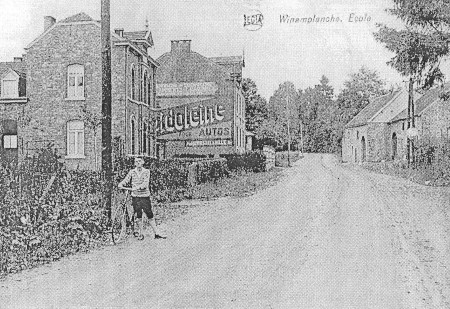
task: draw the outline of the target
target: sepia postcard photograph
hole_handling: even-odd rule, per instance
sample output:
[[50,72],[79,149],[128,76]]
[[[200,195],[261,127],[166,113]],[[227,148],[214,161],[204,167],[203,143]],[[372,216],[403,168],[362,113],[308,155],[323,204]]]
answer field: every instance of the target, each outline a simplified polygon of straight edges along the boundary
[[397,309],[450,309],[450,82],[450,0],[0,0],[0,308],[164,308]]

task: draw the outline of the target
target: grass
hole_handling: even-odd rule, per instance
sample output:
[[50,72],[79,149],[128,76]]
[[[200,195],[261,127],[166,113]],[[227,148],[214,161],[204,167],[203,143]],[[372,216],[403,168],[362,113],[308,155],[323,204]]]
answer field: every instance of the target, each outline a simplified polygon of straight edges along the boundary
[[[215,182],[206,183],[198,185],[190,189],[188,198],[184,200],[209,200],[224,197],[241,197],[248,196],[273,185],[282,177],[282,168],[276,167],[267,172],[257,173],[247,173],[235,174],[229,177],[223,178],[214,183]],[[157,223],[163,222],[171,220],[188,212],[190,208],[195,208],[197,204],[188,205],[182,202],[159,204],[154,205]]]

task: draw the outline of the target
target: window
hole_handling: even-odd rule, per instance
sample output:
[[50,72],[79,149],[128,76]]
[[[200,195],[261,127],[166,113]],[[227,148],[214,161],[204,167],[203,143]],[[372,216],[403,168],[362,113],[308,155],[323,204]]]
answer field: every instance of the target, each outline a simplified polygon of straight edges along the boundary
[[148,104],[148,82],[147,73],[145,70],[143,80],[143,91],[142,100],[144,103]]
[[135,131],[136,129],[135,120],[133,116],[131,119],[131,154],[135,154],[135,153],[136,141],[135,143],[136,136]]
[[152,89],[151,85],[151,81],[150,74],[148,80],[147,84],[147,88],[148,104],[151,105],[153,108],[154,106],[153,101],[153,97],[151,93],[151,89]]
[[84,123],[81,121],[71,121],[67,123],[67,157],[84,157]]
[[17,135],[4,135],[3,138],[3,148],[6,149],[17,149]]
[[19,78],[18,74],[11,70],[10,72],[5,75],[2,79],[1,84],[1,97],[6,98],[18,98],[19,94],[18,89],[19,89],[18,84]]
[[132,66],[131,71],[131,97],[134,101],[136,99],[136,95],[135,91],[136,93],[135,80],[135,71],[134,66]]
[[146,122],[147,121],[144,121],[143,128],[143,143],[142,141],[143,148],[142,150],[143,154],[147,154],[148,150],[148,126]]
[[84,65],[75,64],[73,65],[68,66],[68,77],[67,86],[68,84],[67,98],[76,99],[84,99]]

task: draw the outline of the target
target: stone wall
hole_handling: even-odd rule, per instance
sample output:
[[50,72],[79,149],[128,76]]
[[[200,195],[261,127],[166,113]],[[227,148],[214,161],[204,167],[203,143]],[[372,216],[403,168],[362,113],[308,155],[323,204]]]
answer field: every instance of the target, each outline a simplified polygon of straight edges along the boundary
[[[370,154],[368,147],[367,126],[359,126],[361,127],[345,128],[344,133],[342,144],[342,162],[359,163],[365,161],[370,160],[369,154]],[[366,146],[366,150],[363,152],[363,140]]]
[[442,100],[439,100],[431,105],[423,111],[421,115],[416,120],[416,126],[419,131],[419,138],[423,140],[428,141],[432,143],[438,143],[442,141],[448,141],[450,138],[450,107],[449,103]]

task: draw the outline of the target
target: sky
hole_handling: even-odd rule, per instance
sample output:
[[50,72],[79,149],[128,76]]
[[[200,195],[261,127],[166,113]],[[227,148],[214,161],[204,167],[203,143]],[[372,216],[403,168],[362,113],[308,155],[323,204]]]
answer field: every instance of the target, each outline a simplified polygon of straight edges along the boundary
[[[293,82],[297,89],[304,89],[318,83],[322,75],[326,76],[337,93],[341,89],[351,73],[355,73],[363,66],[377,71],[388,84],[402,84],[403,78],[385,63],[394,56],[372,38],[378,23],[399,24],[394,18],[386,13],[385,9],[392,6],[392,0],[191,0],[111,0],[111,29],[123,28],[127,31],[144,30],[147,18],[155,45],[150,53],[155,59],[170,49],[170,41],[178,39],[192,39],[191,49],[207,57],[241,55],[245,54],[245,67],[242,76],[252,78],[256,83],[261,94],[268,99],[282,82],[289,80]],[[0,61],[12,61],[13,57],[23,55],[25,47],[43,32],[44,16],[54,16],[57,21],[83,11],[95,19],[100,20],[101,0],[0,0]],[[248,15],[257,11],[263,15],[263,24],[259,30],[249,31],[244,26],[244,14]],[[287,15],[298,19],[319,17],[340,18],[339,22],[313,22],[283,23],[280,18]]]

